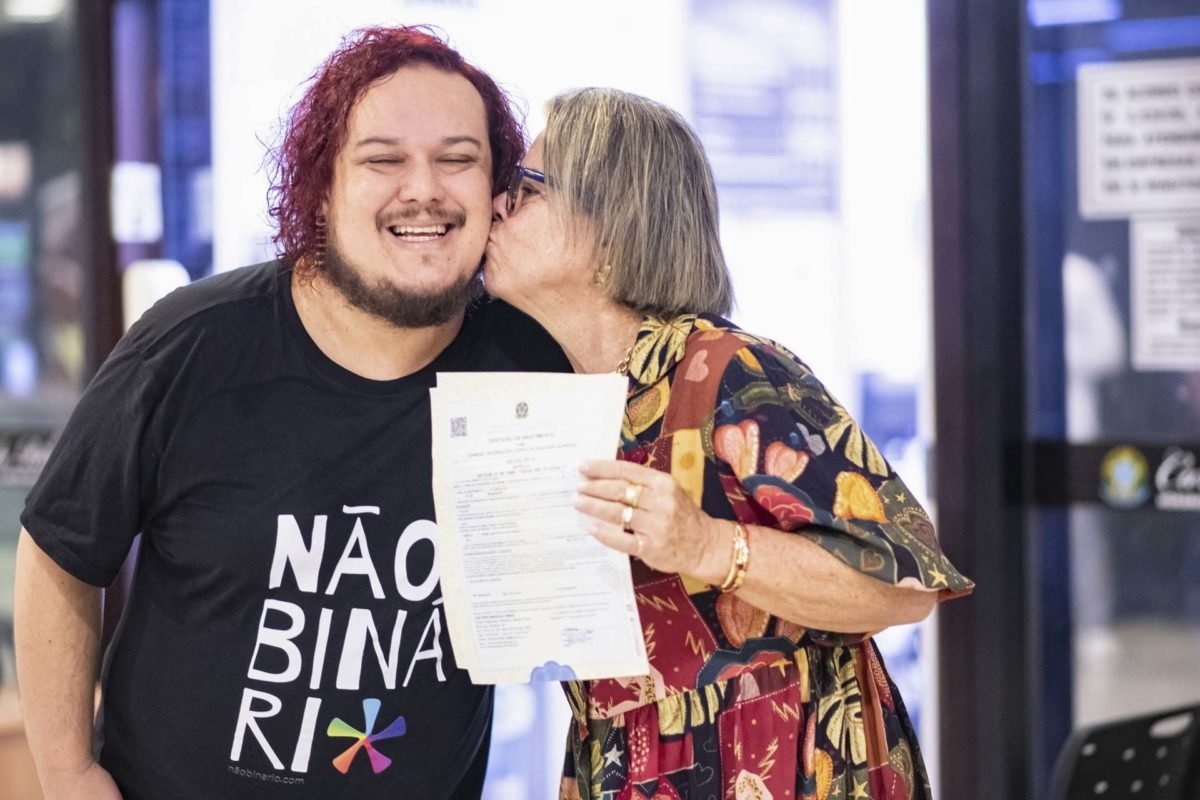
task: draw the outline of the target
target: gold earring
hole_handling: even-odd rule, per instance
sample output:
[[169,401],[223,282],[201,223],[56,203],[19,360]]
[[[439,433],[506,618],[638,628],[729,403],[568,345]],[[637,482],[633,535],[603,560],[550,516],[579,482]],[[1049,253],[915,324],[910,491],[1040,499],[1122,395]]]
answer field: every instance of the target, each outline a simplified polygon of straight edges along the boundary
[[605,264],[594,271],[592,279],[593,285],[600,287],[607,285],[612,268],[610,264]]
[[322,214],[316,218],[317,231],[316,236],[316,252],[313,259],[313,272],[319,272],[324,268],[327,245],[327,218]]

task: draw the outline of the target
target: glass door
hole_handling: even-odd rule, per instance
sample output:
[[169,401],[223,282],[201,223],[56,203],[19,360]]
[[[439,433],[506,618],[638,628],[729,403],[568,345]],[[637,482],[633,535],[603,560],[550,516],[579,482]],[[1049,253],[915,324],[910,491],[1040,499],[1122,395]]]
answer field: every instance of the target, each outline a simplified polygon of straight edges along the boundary
[[1200,7],[1192,0],[1030,1],[1027,7],[1025,109],[1028,336],[1028,436],[1034,441],[1034,508],[1029,515],[1040,648],[1037,776],[1042,787],[1065,736],[1074,728],[1200,701]]
[[12,642],[12,595],[15,549],[23,503],[84,384],[113,340],[113,285],[107,235],[107,146],[112,143],[105,122],[109,98],[105,4],[47,0],[0,1],[0,797],[24,800],[40,797],[24,738],[17,700]]

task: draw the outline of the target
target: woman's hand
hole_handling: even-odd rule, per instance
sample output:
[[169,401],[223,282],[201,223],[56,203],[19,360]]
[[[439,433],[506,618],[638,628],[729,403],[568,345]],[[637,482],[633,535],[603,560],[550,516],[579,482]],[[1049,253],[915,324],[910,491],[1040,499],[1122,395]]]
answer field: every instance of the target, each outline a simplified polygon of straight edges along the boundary
[[[858,634],[922,620],[937,602],[937,591],[894,585],[859,572],[804,536],[758,525],[747,525],[751,557],[744,584],[736,591],[739,598],[753,606],[801,626],[831,632]],[[720,585],[726,578],[731,564],[734,523],[709,516],[693,502],[671,475],[629,462],[615,460],[587,462],[581,469],[584,479],[575,506],[595,520],[590,531],[604,545],[638,558],[660,572],[685,574],[711,585]]]
[[585,480],[581,485],[575,507],[595,520],[589,530],[596,539],[609,547],[637,558],[660,572],[686,574],[709,583],[721,583],[728,568],[732,523],[715,519],[700,509],[670,474],[631,462],[608,460],[587,462],[580,468]]

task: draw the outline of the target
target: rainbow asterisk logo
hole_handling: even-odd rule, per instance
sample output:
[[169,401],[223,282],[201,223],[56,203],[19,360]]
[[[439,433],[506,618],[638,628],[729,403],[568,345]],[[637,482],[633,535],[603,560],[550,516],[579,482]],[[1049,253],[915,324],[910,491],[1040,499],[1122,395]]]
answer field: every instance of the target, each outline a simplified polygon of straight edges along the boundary
[[333,765],[343,774],[347,773],[358,751],[365,746],[373,771],[377,774],[389,767],[392,761],[372,746],[378,741],[403,736],[406,731],[406,722],[404,716],[398,716],[389,726],[379,733],[372,733],[381,704],[380,700],[372,698],[362,700],[365,732],[356,729],[339,718],[334,718],[328,726],[327,735],[331,737],[357,738],[355,743],[333,760]]

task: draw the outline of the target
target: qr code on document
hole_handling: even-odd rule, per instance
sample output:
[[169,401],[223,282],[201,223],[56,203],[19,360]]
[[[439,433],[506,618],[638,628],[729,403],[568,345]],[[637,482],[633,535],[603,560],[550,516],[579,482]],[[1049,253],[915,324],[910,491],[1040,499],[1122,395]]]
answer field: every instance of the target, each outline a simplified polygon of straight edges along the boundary
[[467,437],[467,417],[451,417],[450,424],[450,434],[452,438],[463,437]]

